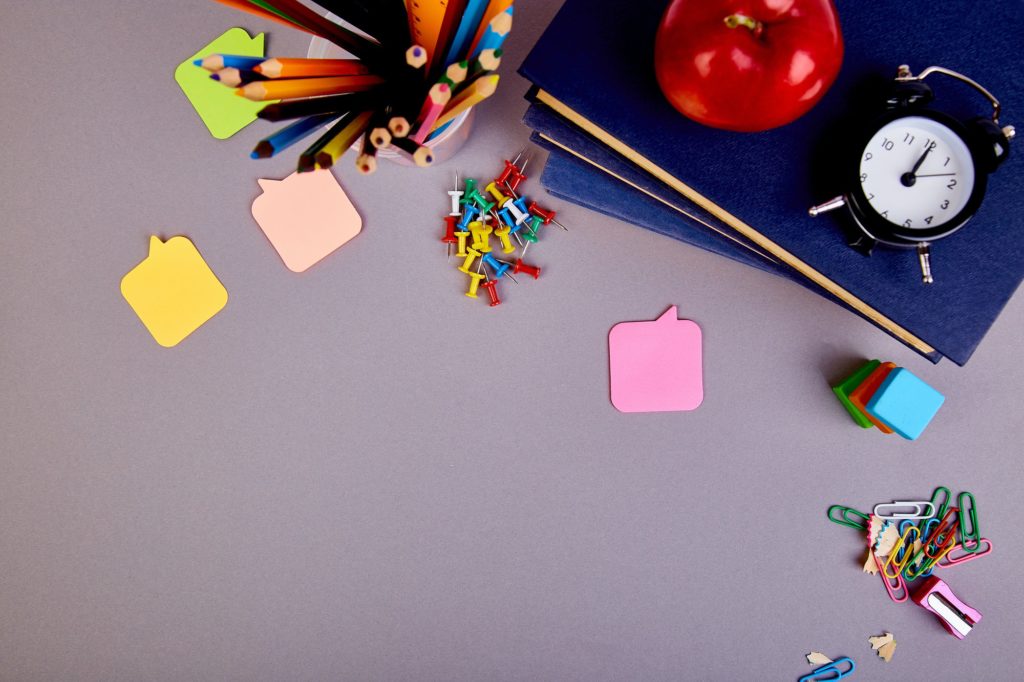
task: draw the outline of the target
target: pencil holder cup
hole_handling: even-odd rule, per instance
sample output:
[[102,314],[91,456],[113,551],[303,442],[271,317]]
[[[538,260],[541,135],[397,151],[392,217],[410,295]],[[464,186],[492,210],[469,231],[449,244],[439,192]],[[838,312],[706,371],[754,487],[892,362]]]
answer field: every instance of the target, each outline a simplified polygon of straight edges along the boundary
[[[458,116],[430,137],[423,143],[433,151],[433,165],[439,164],[453,157],[464,145],[469,138],[475,117],[473,107]],[[311,41],[307,53],[308,58],[323,59],[331,59],[348,58],[352,56],[339,47],[319,36],[314,36]],[[382,148],[377,153],[377,157],[404,166],[415,166],[414,162],[406,156],[397,152],[392,148]],[[360,137],[350,148],[358,154],[363,143]],[[334,22],[343,23],[340,19],[330,12],[326,17]]]

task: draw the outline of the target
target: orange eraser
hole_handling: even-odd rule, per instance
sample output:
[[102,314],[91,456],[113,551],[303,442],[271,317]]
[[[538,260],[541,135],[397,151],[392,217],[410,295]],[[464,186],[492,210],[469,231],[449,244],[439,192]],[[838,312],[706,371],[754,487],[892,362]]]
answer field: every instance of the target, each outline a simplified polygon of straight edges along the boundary
[[890,372],[897,367],[893,362],[885,362],[880,365],[855,389],[849,395],[850,401],[878,428],[884,433],[889,434],[894,433],[891,429],[868,412],[866,406],[876,391]]

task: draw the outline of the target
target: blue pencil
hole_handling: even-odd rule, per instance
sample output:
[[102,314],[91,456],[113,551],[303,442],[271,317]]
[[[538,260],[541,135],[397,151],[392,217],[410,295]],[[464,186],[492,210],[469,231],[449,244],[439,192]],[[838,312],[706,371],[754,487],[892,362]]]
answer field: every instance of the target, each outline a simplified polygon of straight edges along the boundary
[[256,66],[265,61],[266,57],[257,57],[237,55],[213,54],[201,59],[194,60],[193,64],[214,72],[226,68],[236,68],[242,70],[251,70]]
[[461,22],[458,28],[444,63],[449,64],[462,58],[463,53],[470,47],[470,42],[475,34],[482,20],[488,4],[488,0],[468,0]]
[[252,159],[269,158],[290,146],[328,122],[339,117],[340,113],[327,113],[307,117],[299,120],[277,131],[259,142],[250,155]]
[[513,16],[514,6],[510,6],[506,11],[498,15],[491,21],[476,47],[470,59],[477,59],[482,51],[486,49],[497,49],[501,48],[511,29]]

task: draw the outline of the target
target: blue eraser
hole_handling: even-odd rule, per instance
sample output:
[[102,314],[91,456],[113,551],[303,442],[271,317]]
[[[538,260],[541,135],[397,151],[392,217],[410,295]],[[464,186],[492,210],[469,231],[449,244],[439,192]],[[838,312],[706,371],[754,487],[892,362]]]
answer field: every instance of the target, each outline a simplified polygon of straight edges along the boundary
[[866,411],[904,438],[911,440],[917,439],[933,418],[945,399],[943,395],[905,368],[896,368],[890,372],[866,406]]

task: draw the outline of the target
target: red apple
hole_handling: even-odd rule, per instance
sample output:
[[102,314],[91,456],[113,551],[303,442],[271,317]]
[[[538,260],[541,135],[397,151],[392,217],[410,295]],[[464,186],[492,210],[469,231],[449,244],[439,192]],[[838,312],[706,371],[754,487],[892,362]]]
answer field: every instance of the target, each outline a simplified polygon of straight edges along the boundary
[[784,125],[802,116],[818,102],[836,78],[842,62],[843,45],[837,13],[831,0],[673,0],[663,16],[655,42],[655,68],[659,85],[671,104],[687,117],[712,127],[744,132],[759,131]]

